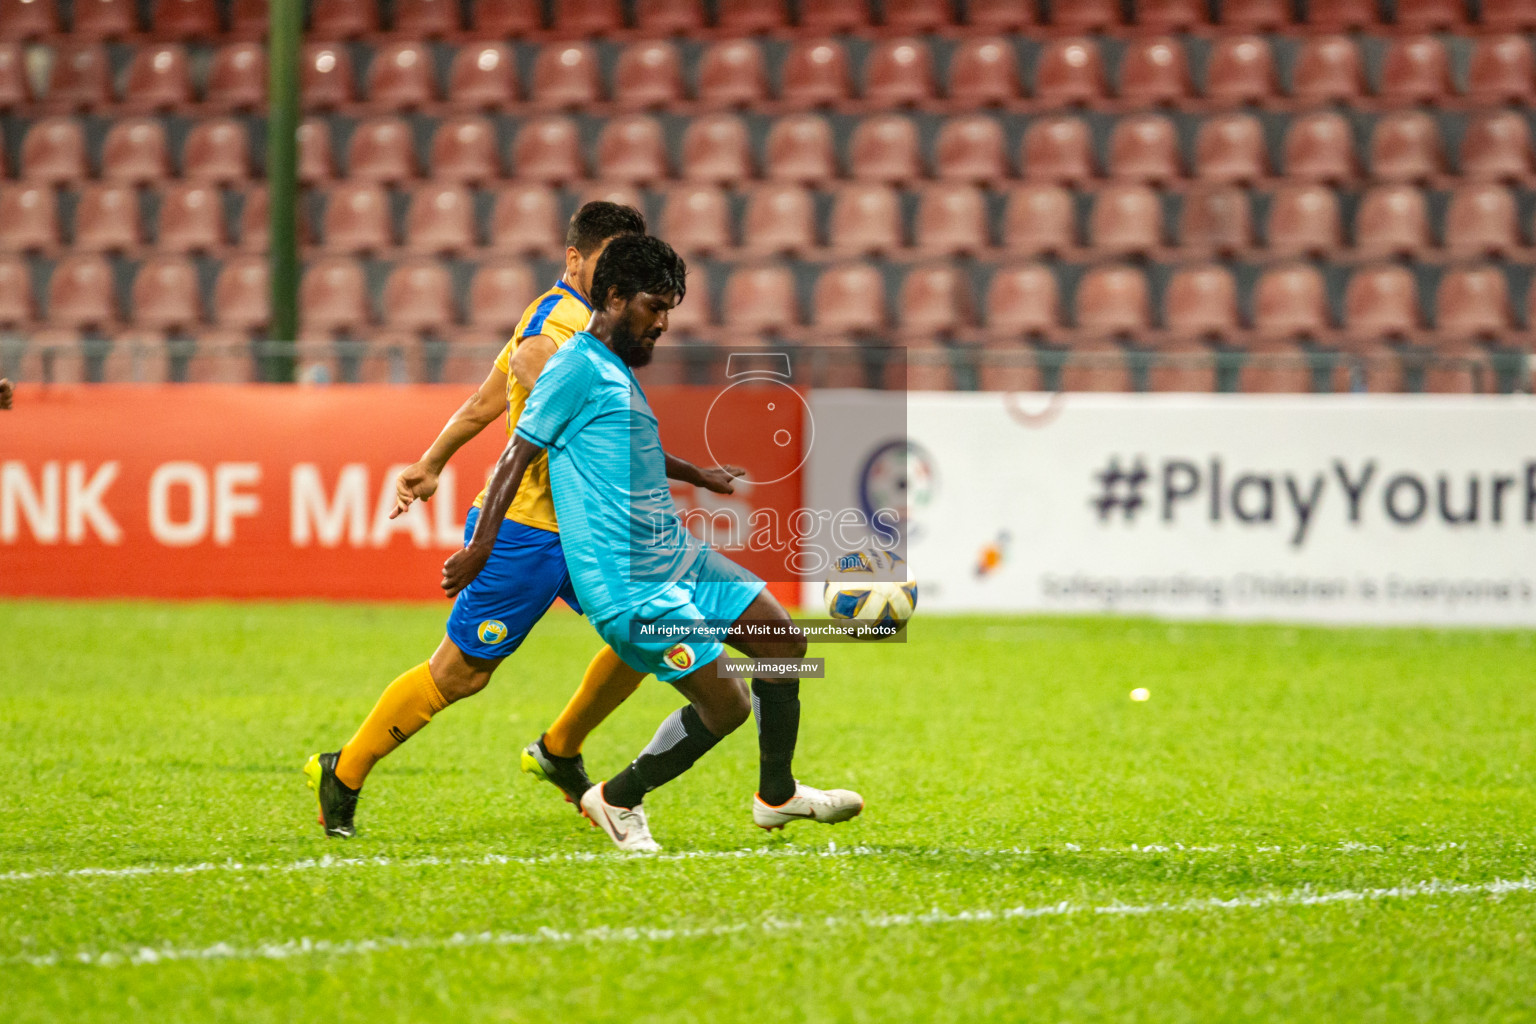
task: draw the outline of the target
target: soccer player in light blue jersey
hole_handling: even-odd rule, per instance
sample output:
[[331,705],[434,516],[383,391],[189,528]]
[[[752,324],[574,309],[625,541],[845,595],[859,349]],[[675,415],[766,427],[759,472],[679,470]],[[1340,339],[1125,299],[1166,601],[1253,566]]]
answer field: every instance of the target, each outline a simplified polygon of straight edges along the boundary
[[645,794],[683,773],[754,711],[759,729],[760,781],[752,806],[754,824],[769,830],[799,819],[833,823],[853,818],[864,808],[861,796],[848,790],[819,790],[796,782],[792,768],[800,715],[798,678],[777,675],[753,678],[750,689],[721,671],[722,639],[752,659],[799,659],[806,650],[804,637],[761,580],[700,541],[682,526],[671,499],[657,421],[632,370],[650,363],[656,341],[668,327],[668,313],[684,296],[686,265],[667,244],[651,236],[624,236],[611,241],[598,261],[591,288],[595,311],[588,328],[550,356],[487,486],[482,515],[468,544],[444,563],[443,588],[452,597],[474,580],[494,549],[495,529],[533,460],[547,451],[552,492],[572,585],[589,620],[627,666],[673,684],[690,702],[667,717],[640,756],[610,780],[591,787],[581,799],[582,811],[624,850],[656,850],[642,805]]

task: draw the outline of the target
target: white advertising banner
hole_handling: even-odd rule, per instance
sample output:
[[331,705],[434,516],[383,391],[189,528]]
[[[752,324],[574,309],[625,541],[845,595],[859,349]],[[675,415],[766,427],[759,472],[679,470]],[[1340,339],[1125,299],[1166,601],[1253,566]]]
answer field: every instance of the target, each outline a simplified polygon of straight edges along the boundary
[[922,609],[1138,613],[1171,617],[1353,623],[1536,625],[1536,402],[1527,396],[1279,396],[927,393],[906,395],[906,437],[891,437],[888,417],[867,415],[878,399],[868,393],[828,391],[812,396],[817,442],[810,454],[805,502],[810,509],[901,509],[907,557],[919,582]]

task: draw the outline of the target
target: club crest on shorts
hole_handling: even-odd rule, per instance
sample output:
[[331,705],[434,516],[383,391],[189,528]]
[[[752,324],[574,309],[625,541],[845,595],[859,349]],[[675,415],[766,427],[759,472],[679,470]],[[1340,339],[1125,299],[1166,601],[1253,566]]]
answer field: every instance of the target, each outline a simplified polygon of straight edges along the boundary
[[507,629],[502,621],[496,620],[488,620],[481,623],[478,628],[479,639],[484,643],[491,645],[497,644],[507,637]]
[[678,643],[667,649],[663,655],[664,661],[673,669],[681,671],[691,668],[695,661],[695,655],[693,650],[688,644]]

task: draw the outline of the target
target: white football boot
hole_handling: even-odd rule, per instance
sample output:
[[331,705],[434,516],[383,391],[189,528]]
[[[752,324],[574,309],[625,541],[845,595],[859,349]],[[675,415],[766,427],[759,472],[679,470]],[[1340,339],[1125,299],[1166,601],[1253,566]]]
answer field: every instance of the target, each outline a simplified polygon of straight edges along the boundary
[[642,805],[630,809],[608,804],[603,798],[603,783],[590,786],[581,798],[580,807],[583,815],[608,835],[621,850],[628,852],[655,852],[662,848],[652,837]]
[[755,794],[753,800],[753,821],[758,827],[768,830],[781,829],[793,820],[808,820],[830,824],[846,821],[861,813],[864,806],[863,798],[856,792],[840,789],[823,791],[797,782],[795,794],[781,805],[769,805]]

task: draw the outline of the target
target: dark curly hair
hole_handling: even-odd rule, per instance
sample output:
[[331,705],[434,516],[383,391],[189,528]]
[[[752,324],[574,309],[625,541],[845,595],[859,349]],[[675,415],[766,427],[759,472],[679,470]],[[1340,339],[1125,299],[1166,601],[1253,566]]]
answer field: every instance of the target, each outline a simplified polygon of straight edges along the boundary
[[686,263],[667,243],[653,236],[639,235],[626,235],[614,239],[604,250],[595,267],[592,284],[592,300],[600,309],[607,300],[610,288],[615,289],[619,298],[627,300],[642,292],[658,295],[675,294],[680,302],[686,292]]
[[581,206],[571,219],[566,236],[566,245],[577,249],[586,258],[608,239],[625,235],[645,235],[647,228],[644,216],[636,208],[607,201],[592,201]]

